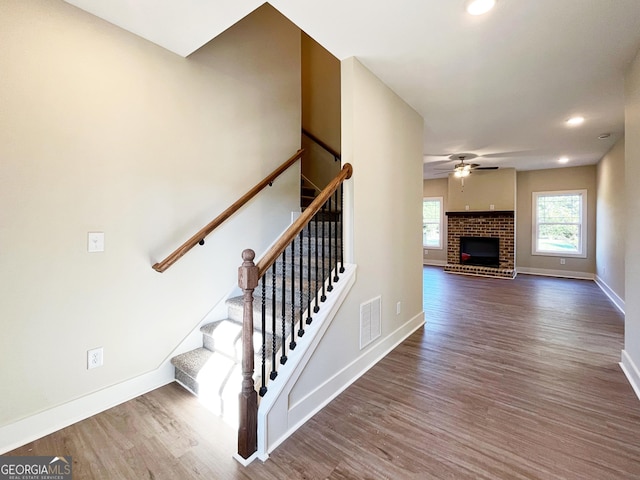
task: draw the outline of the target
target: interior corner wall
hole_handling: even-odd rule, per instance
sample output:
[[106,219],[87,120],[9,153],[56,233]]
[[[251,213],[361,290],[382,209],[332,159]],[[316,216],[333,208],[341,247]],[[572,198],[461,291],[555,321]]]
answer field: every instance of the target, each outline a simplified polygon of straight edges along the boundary
[[626,296],[625,303],[625,351],[623,358],[627,357],[627,366],[633,366],[634,370],[630,378],[635,378],[636,393],[640,396],[640,296],[631,293],[640,291],[640,257],[636,254],[640,246],[640,196],[638,192],[637,180],[640,176],[640,51],[631,65],[625,79],[625,167],[626,189],[626,208],[628,213],[626,217],[625,291],[632,294]]
[[[340,61],[308,35],[302,31],[301,36],[302,66],[302,127],[325,143],[336,152],[341,152],[341,84]],[[303,147],[305,151],[302,164],[303,174],[316,185],[320,188],[324,188],[337,174],[340,169],[340,163],[336,162],[333,156],[316,143],[303,135]]]
[[[517,172],[516,242],[516,268],[520,271],[524,270],[533,273],[581,276],[592,278],[596,271],[596,202],[597,198],[596,189],[596,165],[527,171]],[[566,257],[566,265],[560,265],[560,258],[556,256],[550,256],[532,255],[532,192],[587,189],[587,258]]]
[[[0,428],[155,370],[236,281],[243,248],[265,249],[290,222],[291,211],[299,208],[299,168],[291,169],[260,196],[162,275],[150,268],[294,153],[300,147],[300,30],[266,4],[188,58],[180,57],[67,4],[56,0],[3,0],[0,9],[0,246],[0,316],[2,329],[0,353]],[[105,231],[105,252],[87,254],[87,233],[91,231]],[[87,370],[87,349],[104,347],[104,367]]]
[[[302,375],[290,393],[289,404],[298,406],[290,419],[293,424],[309,415],[348,385],[409,334],[423,324],[421,241],[422,217],[421,213],[423,118],[354,58],[342,60],[342,117],[343,161],[352,164],[354,171],[346,186],[347,208],[352,208],[347,234],[346,261],[357,264],[357,279]],[[381,336],[362,350],[359,343],[360,304],[381,295]],[[396,309],[399,301],[400,314]]]
[[597,165],[597,218],[596,241],[596,271],[598,282],[603,283],[609,290],[623,301],[625,297],[625,239],[627,219],[626,214],[625,181],[625,140],[622,136]]
[[431,179],[423,181],[423,197],[443,197],[443,218],[442,249],[427,248],[423,248],[423,264],[428,265],[445,265],[447,262],[447,218],[445,213],[448,211],[448,181],[446,177],[439,179]]

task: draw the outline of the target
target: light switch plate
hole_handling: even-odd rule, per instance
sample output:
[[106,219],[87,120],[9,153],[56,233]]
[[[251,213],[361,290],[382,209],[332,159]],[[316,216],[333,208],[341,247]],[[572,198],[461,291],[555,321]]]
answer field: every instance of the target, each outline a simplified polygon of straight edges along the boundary
[[87,247],[89,253],[102,252],[104,251],[105,245],[104,232],[88,232],[88,242]]

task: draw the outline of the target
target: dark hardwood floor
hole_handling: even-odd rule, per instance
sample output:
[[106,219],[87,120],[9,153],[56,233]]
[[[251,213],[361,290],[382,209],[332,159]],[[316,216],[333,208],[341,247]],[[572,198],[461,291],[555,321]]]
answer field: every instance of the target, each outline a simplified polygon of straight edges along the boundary
[[618,365],[623,342],[624,319],[593,282],[519,275],[514,281],[444,274],[440,268],[424,267],[424,302],[427,325],[408,339],[282,444],[265,464],[257,461],[245,469],[231,459],[235,441],[231,429],[207,413],[198,401],[173,383],[11,452],[17,455],[73,455],[75,479],[410,479],[640,479],[640,404]]

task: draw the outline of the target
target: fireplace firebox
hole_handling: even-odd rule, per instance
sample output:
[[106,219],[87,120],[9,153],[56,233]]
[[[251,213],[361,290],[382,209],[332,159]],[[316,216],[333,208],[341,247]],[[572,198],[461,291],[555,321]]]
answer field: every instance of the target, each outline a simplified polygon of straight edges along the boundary
[[500,263],[500,239],[491,237],[460,237],[460,264],[465,265],[485,266],[498,268]]

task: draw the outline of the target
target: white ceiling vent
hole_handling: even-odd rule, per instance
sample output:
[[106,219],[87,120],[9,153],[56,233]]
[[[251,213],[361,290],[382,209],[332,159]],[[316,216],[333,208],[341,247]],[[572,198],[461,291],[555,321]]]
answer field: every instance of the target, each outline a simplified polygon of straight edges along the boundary
[[360,349],[362,349],[381,335],[381,295],[360,305]]

